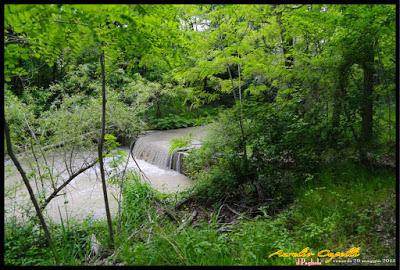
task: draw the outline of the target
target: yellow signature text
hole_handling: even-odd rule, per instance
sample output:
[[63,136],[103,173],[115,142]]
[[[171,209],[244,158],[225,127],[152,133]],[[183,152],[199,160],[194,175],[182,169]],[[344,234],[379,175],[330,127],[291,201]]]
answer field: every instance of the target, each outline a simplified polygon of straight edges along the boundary
[[329,257],[329,259],[325,262],[331,262],[334,258],[341,257],[341,258],[346,257],[358,257],[360,254],[360,248],[353,247],[348,250],[344,252],[338,252],[334,253],[327,249],[326,250],[322,250],[317,253],[317,256],[322,258],[323,257]]
[[311,250],[307,247],[302,250],[303,251],[297,252],[291,252],[287,253],[282,250],[278,250],[278,251],[269,255],[269,258],[274,256],[283,257],[309,257],[315,255],[315,254],[309,251]]
[[[331,262],[334,258],[341,257],[341,258],[346,257],[358,257],[360,254],[360,248],[358,247],[353,247],[344,252],[333,252],[328,249],[321,250],[317,253],[317,257],[324,258],[329,258],[325,261],[327,262]],[[274,256],[283,257],[294,257],[299,258],[310,257],[316,255],[309,249],[311,248],[307,247],[305,248],[299,252],[284,252],[283,250],[279,250],[273,253],[268,256],[270,258]]]

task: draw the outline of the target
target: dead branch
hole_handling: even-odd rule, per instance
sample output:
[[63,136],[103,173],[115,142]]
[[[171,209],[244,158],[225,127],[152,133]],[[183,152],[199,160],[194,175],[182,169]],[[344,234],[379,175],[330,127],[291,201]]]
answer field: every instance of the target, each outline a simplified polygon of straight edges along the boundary
[[[46,157],[43,149],[39,147],[39,149],[50,177],[52,185],[52,188],[55,189],[55,185],[52,171],[50,171]],[[33,144],[31,138],[31,150],[33,155],[36,162],[37,167],[38,171],[42,186],[43,191],[45,192],[44,186],[43,183],[43,178],[42,174],[40,170],[40,165],[36,156]],[[35,134],[24,114],[24,119],[28,128],[29,128],[30,132],[36,143],[40,145],[40,143]]]
[[30,140],[30,145],[31,149],[35,162],[39,176],[39,177],[43,191],[45,191],[44,186],[43,179],[43,175],[41,171],[40,166],[36,153],[34,149],[32,137]]
[[167,208],[162,206],[160,202],[157,199],[155,202],[158,208],[161,210],[161,214],[163,214],[170,218],[170,219],[178,224],[180,223],[179,219],[176,216],[174,212]]
[[193,222],[193,221],[197,215],[198,214],[197,210],[194,210],[189,218],[180,225],[177,231],[179,232],[184,228],[187,226],[191,225]]
[[16,36],[8,34],[5,37],[4,43],[5,45],[12,44],[16,44],[29,43],[29,38],[19,37],[21,36]]
[[73,155],[75,147],[73,144],[71,151],[70,152],[69,167],[69,168],[71,172],[73,171],[72,166]]
[[190,202],[191,200],[192,202],[192,198],[190,197],[188,197],[184,199],[179,202],[175,205],[175,209],[178,210],[185,204]]
[[229,210],[233,213],[239,216],[240,214],[240,213],[233,209],[227,204],[224,204],[228,210]]
[[136,139],[131,145],[130,150],[130,154],[132,157],[132,158],[136,165],[139,171],[144,178],[144,179],[150,183],[150,180],[149,179],[140,167],[135,158],[132,152],[133,149],[136,142]]
[[76,172],[71,175],[70,176],[66,181],[53,191],[53,193],[48,197],[40,208],[41,211],[43,211],[53,198],[56,197],[59,192],[65,187],[74,179],[79,175],[95,165],[97,162],[97,160],[94,161],[85,167],[82,168]]
[[[120,184],[120,188],[117,203],[118,201],[118,230],[120,230],[121,226],[121,210],[122,194],[125,176],[125,175],[131,154],[129,154],[122,174]],[[131,143],[129,152],[131,153],[135,144],[135,140],[134,139]],[[133,155],[132,156],[133,158]]]

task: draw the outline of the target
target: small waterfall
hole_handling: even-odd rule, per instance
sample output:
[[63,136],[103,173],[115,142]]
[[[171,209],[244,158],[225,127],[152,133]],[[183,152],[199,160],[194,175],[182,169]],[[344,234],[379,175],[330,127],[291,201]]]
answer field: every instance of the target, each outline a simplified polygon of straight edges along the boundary
[[185,154],[184,151],[190,149],[179,149],[170,155],[169,148],[171,139],[183,136],[191,132],[194,135],[193,146],[198,148],[200,144],[200,140],[205,136],[205,129],[202,127],[194,127],[192,128],[187,128],[163,131],[153,131],[143,136],[139,137],[135,144],[133,151],[132,151],[135,158],[140,159],[157,166],[161,168],[166,168],[181,172],[183,162],[183,158]]
[[180,150],[176,151],[171,155],[169,164],[169,168],[173,170],[177,171],[180,173],[182,172],[183,158],[185,154],[185,152],[179,151]]
[[169,162],[170,156],[167,148],[160,145],[156,143],[149,142],[146,137],[141,137],[136,141],[135,146],[133,150],[133,155],[137,158],[148,162],[159,167],[164,168],[169,168]]
[[176,169],[174,170],[178,170],[176,171],[181,172],[182,167],[181,164],[182,163],[181,160],[182,162],[183,153],[177,152],[177,156]]

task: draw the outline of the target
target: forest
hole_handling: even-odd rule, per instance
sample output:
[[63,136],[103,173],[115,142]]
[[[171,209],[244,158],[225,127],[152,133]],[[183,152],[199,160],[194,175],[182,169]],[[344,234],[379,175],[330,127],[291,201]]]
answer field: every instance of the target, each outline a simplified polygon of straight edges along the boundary
[[269,4],[261,5],[209,4],[186,5],[122,4],[5,4],[4,9],[4,265],[108,265],[112,266],[135,265],[305,265],[309,264],[340,265],[342,260],[367,266],[369,260],[377,260],[378,265],[396,265],[396,21],[396,6],[388,4]]

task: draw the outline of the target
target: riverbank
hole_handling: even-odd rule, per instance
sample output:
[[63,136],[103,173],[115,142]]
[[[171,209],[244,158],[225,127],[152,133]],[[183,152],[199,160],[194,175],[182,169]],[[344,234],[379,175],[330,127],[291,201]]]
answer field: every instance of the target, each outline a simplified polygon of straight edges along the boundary
[[[132,152],[135,157],[136,163],[129,154],[129,146],[121,146],[116,150],[122,150],[123,157],[106,157],[105,160],[107,177],[110,181],[108,188],[108,196],[110,200],[110,208],[112,215],[116,214],[118,208],[119,184],[111,179],[121,175],[123,171],[130,172],[142,172],[142,180],[148,182],[151,187],[162,193],[174,193],[184,191],[192,187],[193,183],[188,177],[176,171],[170,169],[165,165],[170,157],[169,148],[171,139],[191,133],[194,140],[200,140],[204,137],[206,130],[203,126],[164,131],[152,131],[139,138]],[[98,177],[99,171],[98,164],[78,176],[61,192],[62,196],[55,197],[46,208],[46,214],[48,218],[58,223],[63,219],[83,220],[90,217],[94,219],[98,219],[105,216],[104,203],[101,182]],[[47,173],[47,165],[51,165],[51,174],[55,179],[56,186],[69,176],[71,172],[80,168],[85,161],[97,159],[97,154],[95,150],[81,152],[77,149],[69,152],[59,149],[47,154],[46,162],[43,158],[38,158],[42,173]],[[28,193],[13,163],[8,160],[5,164],[5,199],[6,219],[16,216],[23,219],[26,211],[33,210]],[[37,170],[33,157],[26,157],[21,160],[28,173],[35,172]],[[42,189],[41,180],[31,176],[31,183],[36,193]],[[47,194],[51,193],[53,189],[50,183],[49,175],[47,174],[44,185]],[[113,164],[118,161],[118,165]]]
[[[221,204],[202,212],[199,208],[188,208],[178,211],[173,208],[179,199],[172,195],[162,195],[153,190],[149,185],[134,180],[128,182],[124,194],[128,207],[123,208],[123,222],[117,233],[115,249],[104,258],[90,258],[91,236],[94,235],[103,246],[107,241],[107,226],[105,221],[88,219],[80,222],[70,220],[62,225],[53,225],[52,229],[55,236],[55,251],[60,259],[59,264],[67,265],[98,264],[119,265],[295,265],[295,258],[267,257],[281,248],[286,252],[298,252],[307,246],[314,251],[325,249],[333,251],[345,251],[352,247],[361,247],[360,258],[394,258],[395,254],[395,178],[393,172],[384,170],[373,173],[355,164],[343,164],[335,167],[322,169],[320,181],[314,185],[310,183],[297,190],[295,202],[275,216],[270,216],[267,211],[260,211],[256,216],[250,217],[245,212],[238,214],[230,224],[221,222]],[[7,223],[5,264],[26,265],[49,265],[55,263],[50,248],[46,247],[42,236],[36,225],[18,225],[14,223]],[[175,218],[165,213],[168,208]],[[192,218],[194,211],[198,214]],[[119,223],[114,221],[117,228]]]

